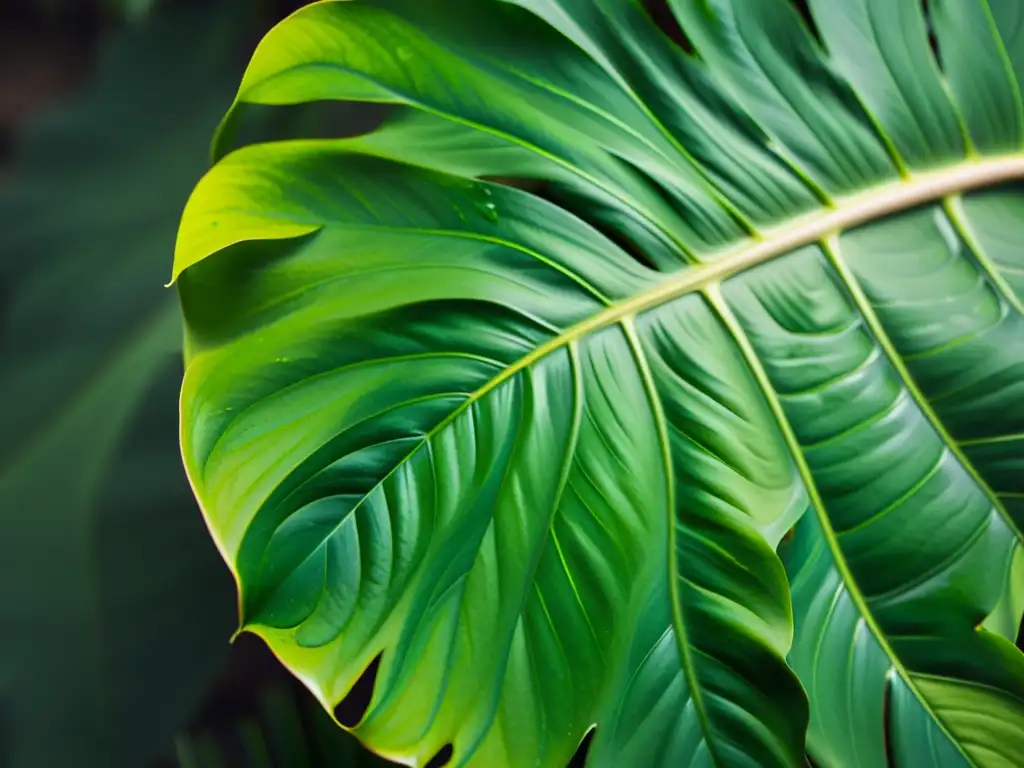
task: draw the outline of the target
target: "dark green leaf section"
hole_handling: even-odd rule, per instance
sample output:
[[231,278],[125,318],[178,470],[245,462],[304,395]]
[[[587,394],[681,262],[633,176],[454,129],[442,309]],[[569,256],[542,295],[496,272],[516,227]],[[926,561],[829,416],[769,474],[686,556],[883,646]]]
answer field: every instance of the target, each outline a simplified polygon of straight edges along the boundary
[[929,5],[932,23],[943,68],[951,93],[963,118],[973,147],[981,153],[1007,152],[1021,149],[1024,142],[1024,112],[1022,108],[1020,88],[1011,58],[999,33],[998,21],[1008,21],[994,15],[988,0],[971,0],[965,1],[937,0]]
[[[1007,1],[809,3],[818,37],[784,0],[674,0],[670,5],[700,58],[679,51],[631,0],[516,0],[509,2],[379,0],[310,5],[277,28],[256,52],[235,106],[336,98],[403,105],[379,132],[355,139],[252,146],[224,158],[196,190],[182,222],[175,266],[188,325],[188,366],[182,396],[184,460],[215,536],[241,585],[244,618],[330,709],[380,653],[376,693],[356,734],[386,754],[422,765],[449,743],[455,765],[563,766],[592,725],[591,765],[799,766],[806,747],[821,766],[1011,766],[1024,749],[1024,661],[1011,642],[1021,621],[1022,331],[1019,188],[963,192],[1020,163],[1020,19]],[[549,200],[475,179],[495,176],[543,180]],[[783,562],[774,552],[791,529]]]
[[1024,87],[1020,84],[1024,83],[1024,8],[1014,0],[987,0],[988,10],[991,14],[991,21],[1003,45],[1006,55],[1006,59],[1019,89]]
[[[694,708],[714,737],[707,740],[707,756],[712,764],[733,764],[755,754],[762,765],[789,765],[793,757],[783,746],[802,742],[805,702],[795,679],[780,661],[791,643],[791,618],[785,574],[772,548],[805,509],[805,499],[765,401],[739,353],[730,347],[728,334],[713,311],[700,297],[692,296],[640,317],[640,335],[649,343],[651,372],[665,420],[666,446],[674,472],[675,525],[672,531],[677,582],[672,591],[681,609],[676,634],[683,670],[692,666],[691,696]],[[735,699],[738,686],[749,686],[753,695],[745,711],[736,712]],[[735,640],[722,644],[724,631]],[[725,349],[725,354],[708,354],[711,349]],[[780,744],[775,734],[787,734]]]
[[[1011,765],[1020,745],[1014,730],[1024,709],[1024,664],[1018,652],[1004,640],[977,628],[995,608],[1007,586],[1005,576],[1020,538],[992,495],[971,476],[970,468],[937,430],[885,348],[836,272],[817,248],[810,248],[728,283],[726,294],[751,340],[793,429],[820,500],[819,518],[802,521],[790,561],[798,640],[790,657],[812,699],[811,750],[829,762],[874,765],[885,752],[883,701],[898,696],[904,705],[889,708],[890,727],[906,739],[936,740],[943,754],[961,753],[958,764],[944,758],[939,764]],[[934,285],[938,280],[914,281],[928,272],[920,263],[906,283],[888,282],[899,297],[876,297],[858,253],[883,253],[863,246],[878,230],[887,230],[886,243],[895,247],[893,227],[920,230],[917,242],[928,243],[928,211],[854,231],[843,250],[890,329],[923,330],[923,320],[895,322],[891,310],[946,311],[941,302],[915,302],[911,286]],[[954,242],[937,241],[946,267],[963,264],[973,286],[982,278]],[[949,349],[941,342],[933,356],[908,356],[906,365],[920,368]],[[990,719],[990,727],[979,729],[972,719],[978,711]],[[920,754],[920,744],[905,754]]]
[[[896,352],[958,452],[976,470],[994,503],[1012,516],[1018,530],[1024,530],[1019,498],[1024,489],[1024,474],[1013,471],[1022,459],[1021,442],[1024,431],[1024,315],[1014,293],[1003,294],[997,282],[1001,261],[988,255],[983,244],[991,235],[984,211],[999,215],[998,203],[1006,198],[998,198],[986,207],[970,206],[980,214],[980,229],[975,227],[960,201],[950,201],[947,211],[937,207],[921,209],[843,236],[838,247],[863,289]],[[994,264],[996,271],[986,273],[987,265]]]
[[800,19],[793,4],[784,0],[669,0],[679,20],[710,67],[715,84],[734,96],[747,112],[766,132],[776,150],[799,167],[821,192],[831,196],[858,189],[894,176],[895,170],[885,148],[849,83],[837,76]]
[[811,0],[810,5],[818,29],[835,65],[856,89],[903,163],[915,170],[964,158],[965,152],[964,132],[931,49],[923,4],[917,0],[850,0],[842,2]]
[[1007,286],[1003,298],[1010,303],[1024,304],[1024,255],[1019,247],[1017,237],[1024,235],[1024,186],[1014,185],[965,196],[962,201],[964,225],[977,243],[977,252],[983,255],[991,265],[991,275],[1001,276]]
[[[1013,350],[1020,350],[1024,307],[1024,262],[1019,243],[1024,234],[1024,195],[1018,185],[963,197],[959,211],[960,231],[971,239],[974,255],[984,260],[991,285],[987,289],[989,304],[998,303],[1001,318],[999,324],[1009,347],[999,351],[991,363],[1007,368],[1015,364],[1019,372],[1021,363],[1012,359]],[[1004,413],[991,412],[999,427],[972,439],[966,433],[961,443],[964,451],[975,465],[984,469],[988,483],[1020,527],[1024,527],[1024,430],[1022,426],[1020,384],[1013,391],[1013,380],[1004,375],[1001,390],[1007,409]],[[1007,331],[1011,329],[1018,329],[1012,337]]]
[[638,99],[679,151],[683,152],[720,191],[722,201],[753,226],[762,228],[814,207],[817,201],[813,192],[794,169],[767,147],[768,137],[714,81],[704,63],[683,54],[653,23],[635,2],[576,0],[513,0],[516,4],[530,9],[587,51]]

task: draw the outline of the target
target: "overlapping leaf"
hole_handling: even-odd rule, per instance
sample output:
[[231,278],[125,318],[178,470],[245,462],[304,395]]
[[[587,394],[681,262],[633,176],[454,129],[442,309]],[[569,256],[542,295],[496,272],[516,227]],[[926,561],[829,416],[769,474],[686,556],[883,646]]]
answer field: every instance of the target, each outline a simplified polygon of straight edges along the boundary
[[[454,765],[563,765],[593,725],[589,765],[800,765],[805,747],[821,766],[1010,765],[1024,750],[1024,660],[1011,641],[1020,616],[1019,560],[1024,486],[1024,316],[1019,289],[1021,178],[1020,17],[999,0],[932,3],[929,19],[917,2],[809,3],[816,30],[786,0],[675,0],[669,4],[701,58],[683,53],[629,0],[381,1],[313,4],[266,37],[242,84],[238,103],[279,104],[333,98],[405,105],[378,133],[352,140],[290,142],[244,148],[224,158],[196,190],[182,223],[175,266],[188,325],[189,358],[181,405],[185,462],[206,516],[241,589],[243,627],[260,634],[330,709],[378,657],[375,696],[355,732],[382,753],[420,764],[449,750]],[[539,178],[561,205],[477,178]],[[774,548],[796,523],[785,557],[789,582]],[[911,35],[901,48],[892,27]]]

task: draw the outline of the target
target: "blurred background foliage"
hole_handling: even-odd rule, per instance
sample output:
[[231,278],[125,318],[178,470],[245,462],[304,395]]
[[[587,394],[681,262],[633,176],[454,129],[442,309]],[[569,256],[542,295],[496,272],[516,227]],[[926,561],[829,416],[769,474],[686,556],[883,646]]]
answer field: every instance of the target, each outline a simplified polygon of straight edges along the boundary
[[[0,3],[0,403],[0,634],[0,765],[4,768],[158,768],[354,768],[385,764],[357,746],[251,636],[228,645],[235,621],[234,587],[208,536],[181,468],[177,444],[177,394],[181,371],[177,295],[163,287],[168,277],[177,221],[190,189],[206,168],[209,140],[259,35],[301,2],[273,0],[5,0]],[[338,135],[362,130],[373,116],[350,108],[257,115],[245,126],[247,141],[268,134]]]

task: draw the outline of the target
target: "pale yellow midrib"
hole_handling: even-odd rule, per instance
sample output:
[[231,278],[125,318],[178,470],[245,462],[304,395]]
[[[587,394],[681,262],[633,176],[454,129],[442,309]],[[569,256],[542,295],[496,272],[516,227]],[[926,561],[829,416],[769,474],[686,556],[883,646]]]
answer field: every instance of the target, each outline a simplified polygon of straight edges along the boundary
[[596,331],[685,295],[699,291],[772,259],[868,222],[968,191],[1024,178],[1024,154],[1015,154],[971,161],[928,173],[914,175],[836,200],[834,206],[794,219],[775,229],[766,231],[760,238],[718,255],[709,263],[690,267],[668,278],[654,287],[613,305],[565,330],[511,365],[470,397],[472,402],[553,351]]

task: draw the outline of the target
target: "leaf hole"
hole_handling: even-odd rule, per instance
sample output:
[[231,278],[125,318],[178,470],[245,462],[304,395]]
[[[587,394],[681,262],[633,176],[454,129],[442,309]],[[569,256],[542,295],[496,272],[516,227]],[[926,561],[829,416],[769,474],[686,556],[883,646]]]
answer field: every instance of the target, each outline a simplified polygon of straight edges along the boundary
[[691,41],[679,24],[678,20],[669,8],[667,0],[643,0],[643,6],[656,25],[672,40],[688,54],[693,54],[695,50]]
[[794,0],[794,4],[798,13],[804,22],[809,32],[818,44],[824,47],[824,42],[816,23],[810,10],[808,0]]
[[339,724],[347,728],[355,728],[363,719],[372,700],[382,655],[378,654],[363,672],[344,698],[334,709],[334,715]]
[[929,43],[937,64],[941,70],[943,67],[941,53],[937,37],[935,33],[933,20],[930,5],[930,0],[920,0],[921,4],[921,9],[925,24]]
[[246,146],[270,141],[291,140],[350,138],[371,133],[382,125],[393,110],[389,106],[370,102],[325,99],[297,104],[271,105],[242,102],[236,107],[227,126],[221,151],[225,152]]
[[596,727],[592,726],[584,736],[572,757],[567,765],[567,768],[583,768],[585,767],[588,754],[596,732]]
[[657,270],[655,264],[647,255],[642,247],[631,239],[616,222],[607,220],[601,213],[602,209],[596,207],[592,201],[565,186],[551,183],[542,183],[529,187],[524,183],[514,185],[508,184],[506,179],[497,180],[491,177],[490,181],[499,181],[509,186],[516,186],[579,217],[621,248],[639,263],[648,269]]
[[454,754],[454,749],[452,743],[446,743],[427,763],[425,768],[442,768],[450,763]]
[[883,721],[883,740],[887,765],[897,765],[894,752],[892,725],[892,706],[893,672],[890,670],[886,677],[885,686],[883,696],[883,711],[882,715]]

